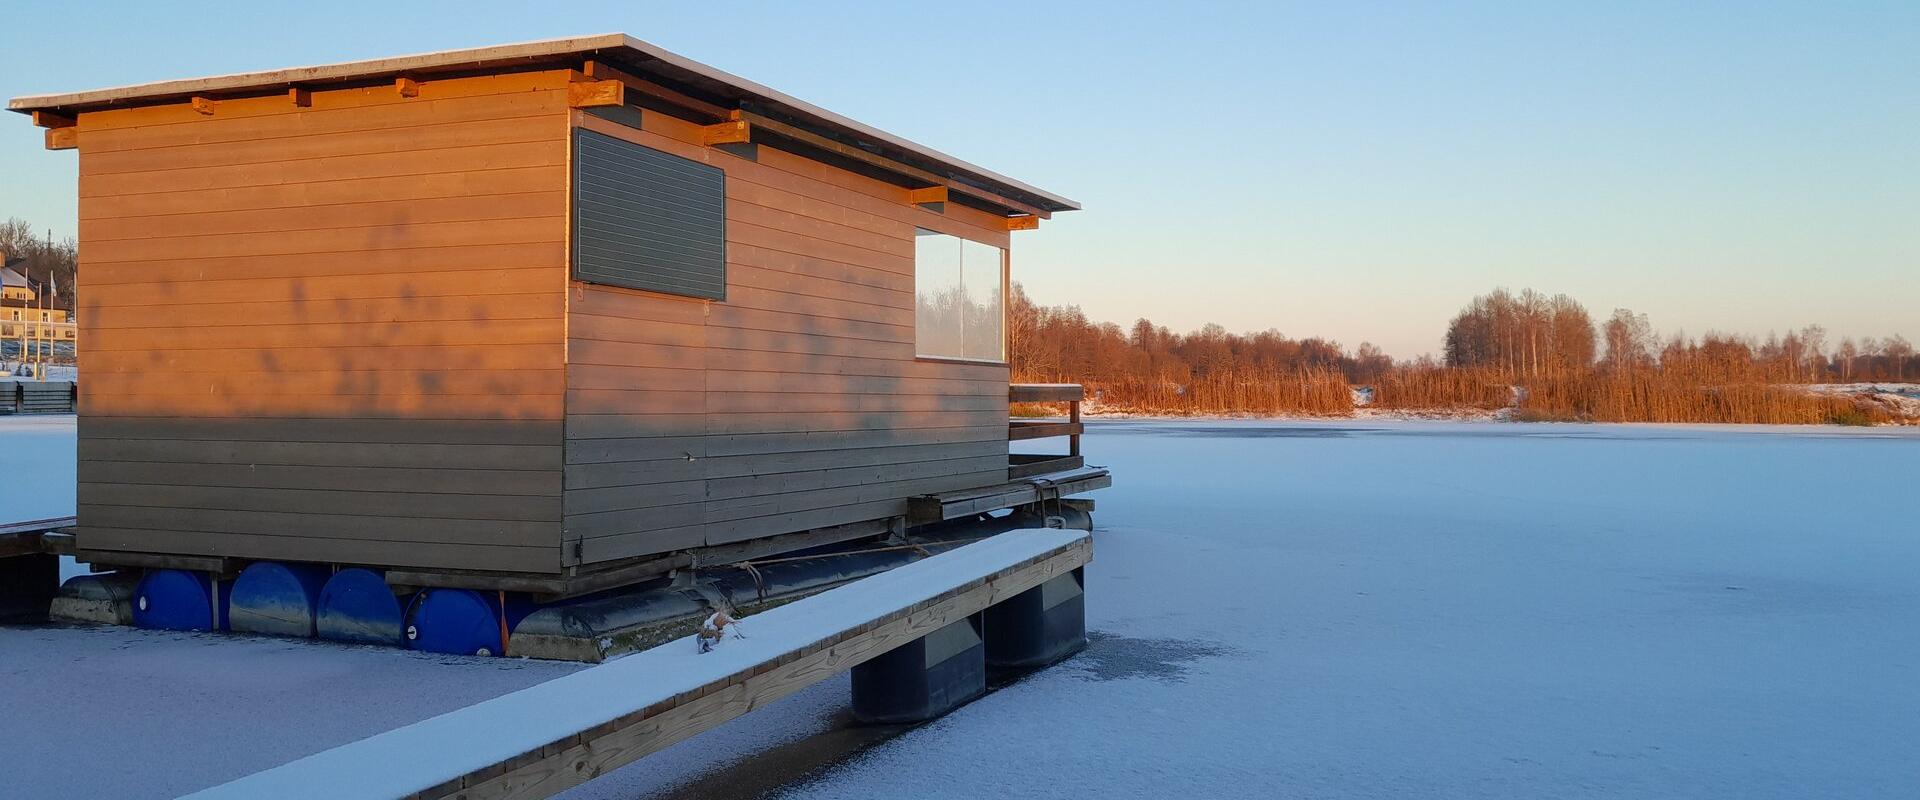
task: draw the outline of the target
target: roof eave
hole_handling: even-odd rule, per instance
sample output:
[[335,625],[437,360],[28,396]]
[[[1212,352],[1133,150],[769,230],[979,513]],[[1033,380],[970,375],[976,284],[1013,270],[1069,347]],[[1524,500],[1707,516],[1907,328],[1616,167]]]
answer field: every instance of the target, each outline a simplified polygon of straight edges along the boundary
[[69,93],[26,96],[10,99],[7,109],[22,113],[44,111],[67,115],[121,107],[184,101],[196,95],[218,97],[296,86],[311,88],[361,82],[394,75],[424,76],[555,65],[598,55],[639,63],[652,61],[726,87],[758,103],[767,105],[799,118],[900,151],[1017,195],[1025,195],[1048,212],[1081,210],[1079,203],[832,112],[757,83],[685,57],[621,32],[313,66],[166,81]]

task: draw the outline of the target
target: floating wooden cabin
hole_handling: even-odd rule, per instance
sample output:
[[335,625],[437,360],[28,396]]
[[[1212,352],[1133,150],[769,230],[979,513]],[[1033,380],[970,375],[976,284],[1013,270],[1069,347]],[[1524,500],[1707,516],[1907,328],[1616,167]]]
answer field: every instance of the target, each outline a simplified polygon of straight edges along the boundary
[[[46,130],[48,148],[79,150],[81,247],[78,555],[98,564],[226,570],[247,559],[376,565],[411,583],[576,593],[698,562],[883,532],[918,523],[1023,505],[1106,485],[1105,472],[1082,469],[1075,422],[1010,426],[1008,400],[1078,400],[1077,387],[1009,388],[1005,328],[1009,236],[1078,204],[619,34],[13,99]],[[1009,438],[1073,434],[1071,455],[1010,462]]]

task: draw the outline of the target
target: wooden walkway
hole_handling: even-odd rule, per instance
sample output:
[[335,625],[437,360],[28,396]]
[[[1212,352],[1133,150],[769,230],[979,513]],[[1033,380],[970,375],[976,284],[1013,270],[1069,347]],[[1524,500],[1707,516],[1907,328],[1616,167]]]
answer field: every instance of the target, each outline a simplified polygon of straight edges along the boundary
[[50,552],[71,555],[71,536],[55,532],[73,527],[76,523],[76,518],[70,516],[0,524],[0,557]]
[[699,654],[691,637],[318,754],[191,795],[195,798],[544,798],[692,736],[914,640],[1087,563],[1093,554],[1090,535],[1076,530],[1023,530],[1002,534],[745,619],[746,639],[729,639],[711,653]]

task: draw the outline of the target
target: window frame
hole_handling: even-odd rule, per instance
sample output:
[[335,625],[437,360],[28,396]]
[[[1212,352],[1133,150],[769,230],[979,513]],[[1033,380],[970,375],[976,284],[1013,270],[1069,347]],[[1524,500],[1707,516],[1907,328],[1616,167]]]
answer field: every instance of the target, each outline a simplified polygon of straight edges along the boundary
[[[913,288],[914,340],[915,362],[921,362],[1010,367],[1011,291],[1011,248],[967,235],[916,225],[914,233],[916,246],[915,277]],[[919,351],[919,298],[920,286],[917,249],[919,237],[929,234],[948,237],[959,240],[964,254],[965,244],[969,242],[994,248],[1000,252],[999,277],[999,343],[1000,355],[996,360],[962,356],[924,354]]]

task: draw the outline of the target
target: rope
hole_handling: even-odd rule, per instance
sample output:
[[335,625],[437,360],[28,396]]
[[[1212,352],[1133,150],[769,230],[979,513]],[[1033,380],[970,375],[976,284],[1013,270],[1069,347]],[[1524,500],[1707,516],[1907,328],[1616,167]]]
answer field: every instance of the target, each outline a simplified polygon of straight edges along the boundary
[[740,566],[746,571],[755,582],[757,599],[763,601],[767,599],[767,587],[763,576],[753,563],[749,562],[740,562]]
[[[1065,528],[1064,505],[1060,487],[1051,478],[1033,478],[1028,482],[1036,488],[1036,507],[1049,527]],[[1054,514],[1048,514],[1049,489],[1052,498]]]

